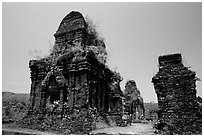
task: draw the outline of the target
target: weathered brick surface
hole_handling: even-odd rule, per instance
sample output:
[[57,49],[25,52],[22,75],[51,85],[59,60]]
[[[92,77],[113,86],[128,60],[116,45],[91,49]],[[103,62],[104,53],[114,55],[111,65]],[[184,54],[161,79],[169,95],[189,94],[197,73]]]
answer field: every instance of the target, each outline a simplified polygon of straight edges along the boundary
[[181,54],[170,54],[172,55],[159,56],[159,71],[152,79],[157,96],[159,109],[158,116],[159,122],[158,126],[159,130],[165,134],[202,134],[202,115],[201,106],[198,104],[196,94],[196,80],[197,80],[195,72],[190,70],[182,64]]
[[[100,56],[97,52],[97,50],[105,51],[105,47],[104,43],[100,44],[101,40],[92,40],[92,35],[87,32],[87,25],[81,13],[77,12],[71,12],[63,19],[56,33],[54,34],[55,38],[55,44],[49,57],[43,58],[39,60],[30,60],[29,65],[31,72],[31,84],[30,101],[29,114],[33,119],[32,115],[39,115],[36,120],[39,122],[44,121],[40,124],[35,124],[41,128],[43,123],[44,125],[43,129],[47,129],[48,125],[52,124],[51,128],[56,125],[52,123],[57,119],[56,123],[59,127],[60,120],[71,121],[71,118],[75,117],[75,121],[72,123],[61,126],[66,129],[65,125],[69,127],[68,130],[86,130],[86,125],[93,124],[96,119],[90,118],[89,124],[84,123],[85,117],[91,117],[89,110],[95,109],[98,114],[105,116],[110,112],[114,112],[115,115],[121,114],[121,109],[115,109],[122,104],[119,92],[122,92],[119,87],[112,89],[110,85],[114,82],[113,78],[116,73],[112,71],[104,64],[106,62],[100,60]],[[113,100],[115,101],[113,106],[109,106]],[[94,44],[94,41],[96,45],[87,45],[89,43]],[[69,129],[72,124],[74,129]],[[75,126],[82,126],[81,129]],[[120,80],[116,82],[119,85]]]

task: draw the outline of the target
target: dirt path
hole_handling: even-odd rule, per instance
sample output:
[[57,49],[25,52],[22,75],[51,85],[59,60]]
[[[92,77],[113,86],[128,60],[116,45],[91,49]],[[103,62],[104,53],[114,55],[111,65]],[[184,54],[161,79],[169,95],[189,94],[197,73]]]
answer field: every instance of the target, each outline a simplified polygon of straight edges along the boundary
[[[153,128],[151,123],[147,124],[137,123],[132,123],[132,125],[131,126],[121,127],[115,126],[117,127],[112,127],[101,129],[93,130],[90,134],[94,135],[101,134],[124,135],[153,135]],[[5,134],[10,135],[57,135],[56,133],[52,132],[44,132],[42,131],[29,129],[17,127],[15,125],[7,124],[3,124],[2,127],[2,134],[5,135]]]
[[153,127],[151,123],[147,124],[138,123],[134,123],[130,126],[124,127],[113,127],[101,129],[98,129],[91,132],[91,134],[111,134],[118,135],[122,134],[127,135],[151,135],[155,134],[153,132]]

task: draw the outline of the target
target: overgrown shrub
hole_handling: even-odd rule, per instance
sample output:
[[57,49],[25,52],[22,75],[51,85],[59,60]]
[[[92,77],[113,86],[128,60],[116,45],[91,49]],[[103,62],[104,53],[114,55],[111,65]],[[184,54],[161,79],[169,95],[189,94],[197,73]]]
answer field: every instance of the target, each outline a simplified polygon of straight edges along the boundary
[[[14,93],[12,93],[12,95],[8,92],[3,92],[2,103],[2,123],[9,123],[17,121],[21,119],[26,115],[27,111],[28,103],[28,99],[25,98],[20,96],[20,95],[18,96]],[[8,98],[7,96],[6,94],[8,94]]]
[[76,110],[76,109],[71,113],[63,116],[63,118],[60,117],[58,113],[51,112],[53,114],[44,116],[40,114],[31,115],[26,117],[22,120],[18,122],[19,126],[28,128],[32,129],[36,129],[44,131],[53,131],[62,134],[89,134],[89,132],[95,128],[94,122],[96,118],[94,115],[94,111],[91,109],[87,109],[83,108],[85,109]]

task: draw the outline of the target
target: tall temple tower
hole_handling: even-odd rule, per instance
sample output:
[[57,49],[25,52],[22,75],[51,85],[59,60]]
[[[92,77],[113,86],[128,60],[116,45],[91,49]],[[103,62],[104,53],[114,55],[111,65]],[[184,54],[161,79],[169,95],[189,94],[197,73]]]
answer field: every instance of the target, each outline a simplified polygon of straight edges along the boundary
[[[97,55],[94,51],[90,50],[89,46],[95,46],[96,49],[100,48],[105,50],[105,45],[103,42],[93,39],[93,35],[88,32],[87,29],[88,25],[80,12],[71,11],[62,21],[58,29],[54,35],[55,39],[55,44],[52,52],[49,57],[38,60],[30,60],[29,65],[31,72],[31,82],[30,103],[29,114],[40,113],[47,114],[47,108],[50,104],[54,104],[57,100],[59,103],[59,109],[60,107],[62,118],[64,114],[64,104],[68,104],[69,110],[71,111],[91,108],[95,108],[99,114],[101,112],[109,115],[113,115],[121,117],[122,113],[122,99],[120,98],[121,92],[120,87],[116,88],[112,88],[109,86],[117,80],[118,85],[121,80],[119,78],[115,77],[115,73],[109,69],[106,65],[98,60]],[[114,108],[117,106],[117,109]]]

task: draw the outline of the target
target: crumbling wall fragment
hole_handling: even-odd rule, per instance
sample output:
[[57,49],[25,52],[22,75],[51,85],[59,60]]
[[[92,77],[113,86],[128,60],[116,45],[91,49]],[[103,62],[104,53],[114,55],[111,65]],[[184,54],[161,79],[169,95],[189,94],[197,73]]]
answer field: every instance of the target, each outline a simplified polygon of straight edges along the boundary
[[182,59],[181,54],[171,54],[169,55],[159,56],[159,71],[152,79],[157,96],[158,100],[158,104],[159,108],[158,115],[159,122],[157,127],[159,131],[165,134],[202,134],[202,114],[201,107],[197,101],[196,92],[196,73],[190,70],[182,64]]

